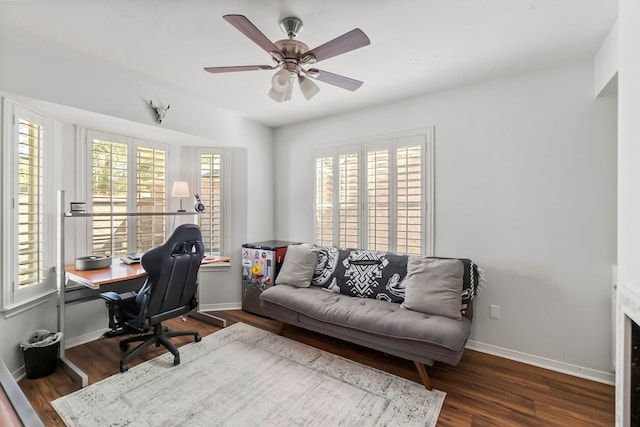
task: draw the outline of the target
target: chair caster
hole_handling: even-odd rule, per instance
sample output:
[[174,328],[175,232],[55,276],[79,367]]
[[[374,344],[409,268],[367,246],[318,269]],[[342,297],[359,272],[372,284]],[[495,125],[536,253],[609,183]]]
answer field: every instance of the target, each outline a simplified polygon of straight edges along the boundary
[[119,347],[122,353],[128,350],[130,346],[129,343],[125,343],[121,342],[119,343]]
[[180,357],[179,355],[174,357],[174,363],[173,361],[174,366],[179,365],[180,363]]
[[120,366],[120,372],[122,373],[127,372],[129,368],[128,365],[129,364],[123,364],[121,361]]
[[194,338],[195,338],[195,342],[197,343],[201,341],[202,339],[200,335],[198,334],[196,334]]

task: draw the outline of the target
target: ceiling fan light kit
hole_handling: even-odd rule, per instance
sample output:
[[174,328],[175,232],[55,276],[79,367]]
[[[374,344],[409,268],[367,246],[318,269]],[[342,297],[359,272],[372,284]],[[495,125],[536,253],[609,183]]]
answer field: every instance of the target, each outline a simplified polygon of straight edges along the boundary
[[309,100],[319,92],[320,88],[314,83],[309,79],[303,76],[299,76],[299,84],[301,91],[307,100]]
[[276,65],[259,65],[212,67],[204,67],[205,71],[212,73],[218,73],[260,70],[270,70],[279,69],[272,78],[272,86],[268,93],[269,97],[278,102],[290,101],[296,76],[301,90],[307,101],[321,90],[310,78],[352,91],[358,89],[364,82],[314,68],[306,69],[308,65],[369,45],[370,41],[364,32],[357,28],[313,49],[309,49],[307,45],[294,39],[302,29],[303,23],[299,18],[293,17],[284,18],[280,23],[280,27],[288,38],[273,43],[243,15],[225,15],[223,18],[269,54]]
[[286,69],[281,69],[275,73],[272,79],[272,86],[274,90],[283,92],[286,91],[291,84],[291,80],[292,76]]

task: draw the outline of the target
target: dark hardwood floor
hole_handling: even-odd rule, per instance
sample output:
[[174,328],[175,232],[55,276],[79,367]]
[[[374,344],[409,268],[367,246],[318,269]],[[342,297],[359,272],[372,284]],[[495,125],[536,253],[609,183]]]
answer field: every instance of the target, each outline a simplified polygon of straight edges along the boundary
[[[459,366],[454,367],[439,363],[427,369],[433,387],[447,393],[437,426],[614,426],[614,391],[613,387],[466,349]],[[286,326],[283,335],[292,339],[420,383],[420,378],[412,362],[291,326]],[[116,339],[101,339],[66,350],[67,357],[87,374],[91,384],[118,373],[120,353]],[[23,379],[18,383],[46,426],[64,426],[49,402],[79,389],[60,369],[51,375],[37,380]],[[238,310],[214,313],[218,316],[226,318],[230,324],[240,321],[273,332],[278,330],[279,323]],[[172,329],[198,329],[203,336],[215,332],[218,328],[190,317],[185,323],[175,319],[165,324]],[[165,352],[164,348],[152,348],[129,366],[134,366]],[[185,337],[175,340],[180,345],[192,341]]]

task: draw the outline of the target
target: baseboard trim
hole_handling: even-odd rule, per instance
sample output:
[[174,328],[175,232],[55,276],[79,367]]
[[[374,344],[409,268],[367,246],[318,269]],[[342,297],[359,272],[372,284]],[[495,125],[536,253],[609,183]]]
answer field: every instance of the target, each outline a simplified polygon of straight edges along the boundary
[[242,308],[242,303],[219,303],[217,304],[200,304],[199,309],[201,311],[215,311],[234,310],[238,310]]
[[615,385],[615,373],[605,372],[566,363],[501,347],[470,340],[467,343],[466,348],[473,350],[524,363],[546,369],[610,385]]
[[95,331],[76,337],[71,338],[65,341],[65,349],[71,348],[80,345],[93,341],[101,337],[105,332],[109,330],[109,328],[105,328],[100,330]]

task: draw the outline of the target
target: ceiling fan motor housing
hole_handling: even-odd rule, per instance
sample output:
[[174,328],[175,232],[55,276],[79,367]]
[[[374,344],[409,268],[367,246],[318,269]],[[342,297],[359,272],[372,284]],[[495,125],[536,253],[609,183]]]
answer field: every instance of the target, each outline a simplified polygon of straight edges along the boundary
[[299,74],[301,69],[301,64],[315,63],[315,58],[311,55],[306,55],[310,48],[305,44],[296,40],[290,40],[286,39],[277,41],[274,44],[279,48],[283,55],[280,65],[281,67],[297,74]]

